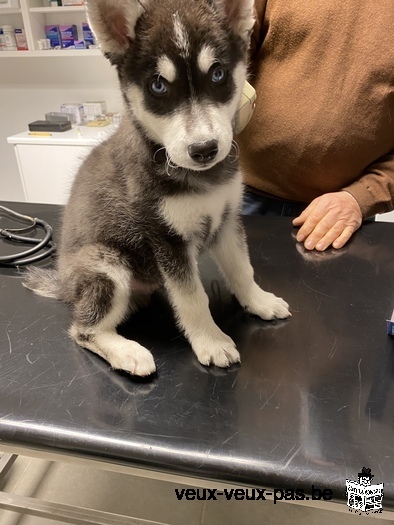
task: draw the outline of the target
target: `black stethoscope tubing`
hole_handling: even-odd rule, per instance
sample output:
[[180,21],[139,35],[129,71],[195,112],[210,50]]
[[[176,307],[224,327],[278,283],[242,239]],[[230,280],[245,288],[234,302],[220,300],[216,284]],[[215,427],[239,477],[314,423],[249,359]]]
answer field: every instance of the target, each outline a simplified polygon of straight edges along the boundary
[[[10,241],[19,242],[29,244],[35,244],[32,248],[16,254],[3,256],[0,256],[0,266],[7,266],[16,267],[33,263],[41,260],[47,257],[56,250],[56,246],[52,240],[53,229],[46,221],[21,214],[3,206],[0,206],[0,210],[7,213],[12,217],[21,221],[26,221],[31,223],[26,227],[17,229],[0,229],[0,236]],[[26,232],[40,226],[45,232],[44,238],[38,239],[17,234],[14,232]]]

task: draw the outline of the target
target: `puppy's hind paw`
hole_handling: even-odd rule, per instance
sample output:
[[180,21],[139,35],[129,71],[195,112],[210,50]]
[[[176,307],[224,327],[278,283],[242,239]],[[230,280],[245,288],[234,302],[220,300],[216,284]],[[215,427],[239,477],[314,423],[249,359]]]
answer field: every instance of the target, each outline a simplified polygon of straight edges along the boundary
[[214,365],[222,368],[226,368],[236,363],[240,362],[240,355],[235,346],[234,342],[227,336],[223,335],[224,337],[220,339],[207,339],[196,344],[193,344],[193,349],[200,363],[205,366]]

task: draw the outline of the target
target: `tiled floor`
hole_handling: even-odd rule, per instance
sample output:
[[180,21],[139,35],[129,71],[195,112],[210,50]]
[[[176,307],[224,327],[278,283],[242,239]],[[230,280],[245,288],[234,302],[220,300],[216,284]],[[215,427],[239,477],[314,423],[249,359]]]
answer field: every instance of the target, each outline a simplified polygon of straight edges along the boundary
[[[286,525],[331,525],[333,521],[339,525],[359,525],[361,519],[363,524],[373,525],[394,524],[394,521],[383,521],[373,518],[315,509],[289,504],[274,504],[270,501],[183,501],[178,501],[173,490],[181,486],[170,483],[93,469],[89,467],[25,458],[20,455],[1,485],[0,490],[62,503],[73,504],[175,525],[271,525],[275,524]],[[0,525],[57,525],[61,522],[26,516],[0,510]]]

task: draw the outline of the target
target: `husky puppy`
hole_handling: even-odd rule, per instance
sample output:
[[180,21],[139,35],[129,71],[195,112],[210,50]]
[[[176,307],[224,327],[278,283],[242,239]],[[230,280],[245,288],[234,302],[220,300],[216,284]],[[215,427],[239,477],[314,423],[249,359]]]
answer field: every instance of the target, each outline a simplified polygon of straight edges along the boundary
[[239,216],[242,193],[242,181],[233,140],[235,118],[246,76],[246,60],[249,37],[254,23],[252,0],[88,0],[87,5],[89,19],[104,54],[117,69],[125,107],[123,118],[118,130],[87,157],[77,175],[65,210],[56,270],[31,270],[23,284],[39,294],[63,300],[72,307],[73,319],[70,334],[77,343],[105,358],[114,369],[121,369],[139,376],[147,376],[155,371],[154,358],[146,348],[119,335],[115,329],[153,291],[164,286],[180,326],[201,364],[227,367],[241,359],[233,341],[219,329],[211,317],[207,297],[199,277],[197,259],[201,249],[208,249],[218,264],[230,290],[247,311],[264,319],[289,317],[288,303],[263,290],[254,282],[244,231]]

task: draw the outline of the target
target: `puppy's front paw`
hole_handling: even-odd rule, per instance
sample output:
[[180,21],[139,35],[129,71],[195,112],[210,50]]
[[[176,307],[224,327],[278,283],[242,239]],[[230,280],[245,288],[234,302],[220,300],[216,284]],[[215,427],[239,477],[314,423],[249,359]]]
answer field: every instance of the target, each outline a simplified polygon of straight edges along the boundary
[[122,347],[112,357],[109,361],[112,367],[116,369],[125,371],[137,376],[144,377],[151,375],[157,369],[152,355],[148,350],[137,343],[132,341],[122,345]]
[[284,319],[291,316],[288,303],[282,299],[269,292],[266,292],[256,285],[253,289],[248,300],[244,306],[244,307],[247,312],[258,316],[265,320],[271,320],[275,318],[280,319]]
[[203,365],[208,366],[211,364],[224,368],[236,363],[240,362],[240,355],[235,346],[233,340],[222,332],[219,338],[204,337],[197,342],[193,342],[193,349],[196,354],[199,361]]

